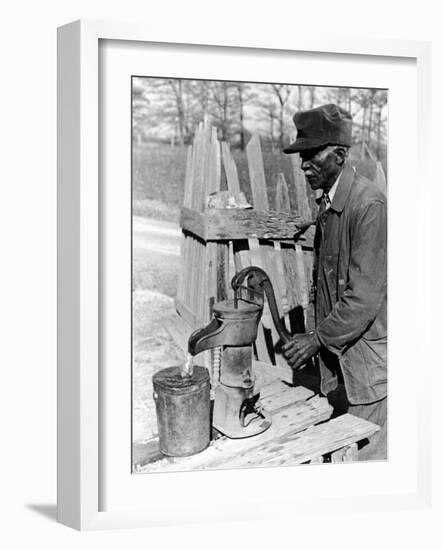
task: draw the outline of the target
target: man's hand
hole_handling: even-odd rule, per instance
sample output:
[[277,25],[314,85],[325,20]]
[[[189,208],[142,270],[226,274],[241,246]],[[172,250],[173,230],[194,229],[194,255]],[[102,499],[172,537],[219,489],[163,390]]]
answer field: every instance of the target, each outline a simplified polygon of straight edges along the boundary
[[306,334],[295,334],[289,342],[282,347],[283,354],[292,368],[297,369],[303,365],[320,349],[321,345],[314,330]]

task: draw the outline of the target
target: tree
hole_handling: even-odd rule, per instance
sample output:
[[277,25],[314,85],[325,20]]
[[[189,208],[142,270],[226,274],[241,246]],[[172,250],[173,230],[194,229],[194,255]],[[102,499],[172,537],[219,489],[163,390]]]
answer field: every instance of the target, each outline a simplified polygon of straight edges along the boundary
[[238,124],[237,131],[239,135],[239,143],[241,151],[245,150],[246,129],[245,126],[245,109],[246,105],[253,103],[256,99],[256,94],[252,90],[251,86],[247,83],[237,82],[236,85],[237,97],[237,110],[239,119]]
[[145,79],[135,78],[134,77],[132,85],[132,108],[133,112],[132,125],[132,132],[133,138],[139,143],[145,138],[144,128],[149,118],[150,104],[146,87]]
[[283,84],[271,84],[270,89],[273,93],[273,95],[276,99],[277,109],[278,107],[278,113],[277,117],[279,128],[279,146],[281,150],[284,145],[284,141],[285,135],[284,126],[285,114],[286,106],[291,95],[291,87],[287,85]]
[[235,94],[237,94],[237,83],[235,83],[224,81],[214,81],[212,84],[212,102],[210,111],[217,125],[220,140],[228,142],[233,133],[232,128],[232,124],[234,116],[235,106]]
[[351,88],[336,87],[327,89],[325,99],[329,102],[337,104],[338,106],[347,110],[351,112],[352,107],[351,94]]
[[315,104],[316,96],[316,86],[305,86],[307,93],[308,91],[309,99],[309,109],[310,109],[314,108]]
[[375,99],[375,95],[376,97],[377,90],[373,89],[370,89],[368,94],[369,112],[368,120],[367,137],[367,143],[370,147],[371,143],[371,136],[373,128],[373,122],[374,124],[373,118]]
[[170,89],[173,99],[176,112],[176,124],[178,136],[177,135],[179,144],[184,144],[190,136],[189,120],[188,113],[185,107],[186,103],[184,95],[186,84],[182,79],[167,79],[166,84]]
[[191,121],[192,128],[196,127],[200,121],[204,120],[204,118],[210,111],[210,107],[212,99],[211,82],[204,80],[188,81],[188,90],[189,94],[188,109]]
[[303,86],[298,85],[296,88],[297,88],[297,109],[298,111],[302,111],[303,109]]
[[383,110],[387,103],[388,98],[387,91],[381,90],[377,92],[375,97],[375,101],[377,108],[377,140],[376,155],[378,160],[380,160],[381,152],[382,133],[383,125],[382,116]]

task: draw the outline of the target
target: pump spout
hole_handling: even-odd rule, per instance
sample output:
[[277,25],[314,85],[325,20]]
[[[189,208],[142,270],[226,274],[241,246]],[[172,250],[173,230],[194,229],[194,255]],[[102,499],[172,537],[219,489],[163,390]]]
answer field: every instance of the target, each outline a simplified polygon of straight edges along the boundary
[[188,343],[188,350],[190,355],[195,355],[203,351],[217,347],[226,346],[240,347],[250,345],[256,340],[259,321],[262,313],[262,305],[253,303],[248,303],[241,300],[227,300],[216,303],[213,307],[213,319],[207,326],[197,330],[191,334]]
[[196,330],[190,335],[188,342],[188,353],[194,356],[203,351],[217,347],[225,344],[225,337],[224,333],[225,325],[215,317],[207,326]]

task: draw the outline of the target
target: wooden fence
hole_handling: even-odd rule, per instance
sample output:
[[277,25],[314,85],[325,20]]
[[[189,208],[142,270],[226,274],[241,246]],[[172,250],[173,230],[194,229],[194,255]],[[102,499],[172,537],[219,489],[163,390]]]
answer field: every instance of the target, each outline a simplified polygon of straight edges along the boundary
[[[270,211],[260,142],[257,134],[252,137],[246,148],[253,208],[243,208],[244,198],[241,192],[237,168],[227,143],[218,141],[215,129],[207,121],[198,127],[193,144],[188,151],[184,200],[180,220],[182,230],[181,249],[181,265],[176,304],[176,309],[181,319],[191,331],[210,322],[214,302],[233,297],[230,282],[234,273],[249,265],[257,265],[266,271],[272,283],[279,311],[289,330],[299,332],[314,325],[310,300],[313,260],[313,228],[299,230],[313,218],[308,202],[305,182],[297,155],[291,155],[296,196],[296,210],[292,210],[286,181],[283,174],[277,174],[276,209]],[[281,354],[278,335],[266,304],[256,343],[257,359],[266,363],[285,366],[286,362]],[[221,191],[222,169],[227,183],[227,190]]]

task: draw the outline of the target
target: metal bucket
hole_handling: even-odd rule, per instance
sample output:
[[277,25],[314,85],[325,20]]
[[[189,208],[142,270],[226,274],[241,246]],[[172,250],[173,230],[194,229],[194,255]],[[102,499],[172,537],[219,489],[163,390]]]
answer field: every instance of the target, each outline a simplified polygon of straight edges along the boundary
[[156,406],[160,450],[163,454],[176,457],[193,455],[203,450],[209,445],[211,430],[210,399],[210,377],[207,369],[199,366],[194,366],[192,376],[182,376],[180,367],[169,367],[160,371],[153,376],[154,399]]

